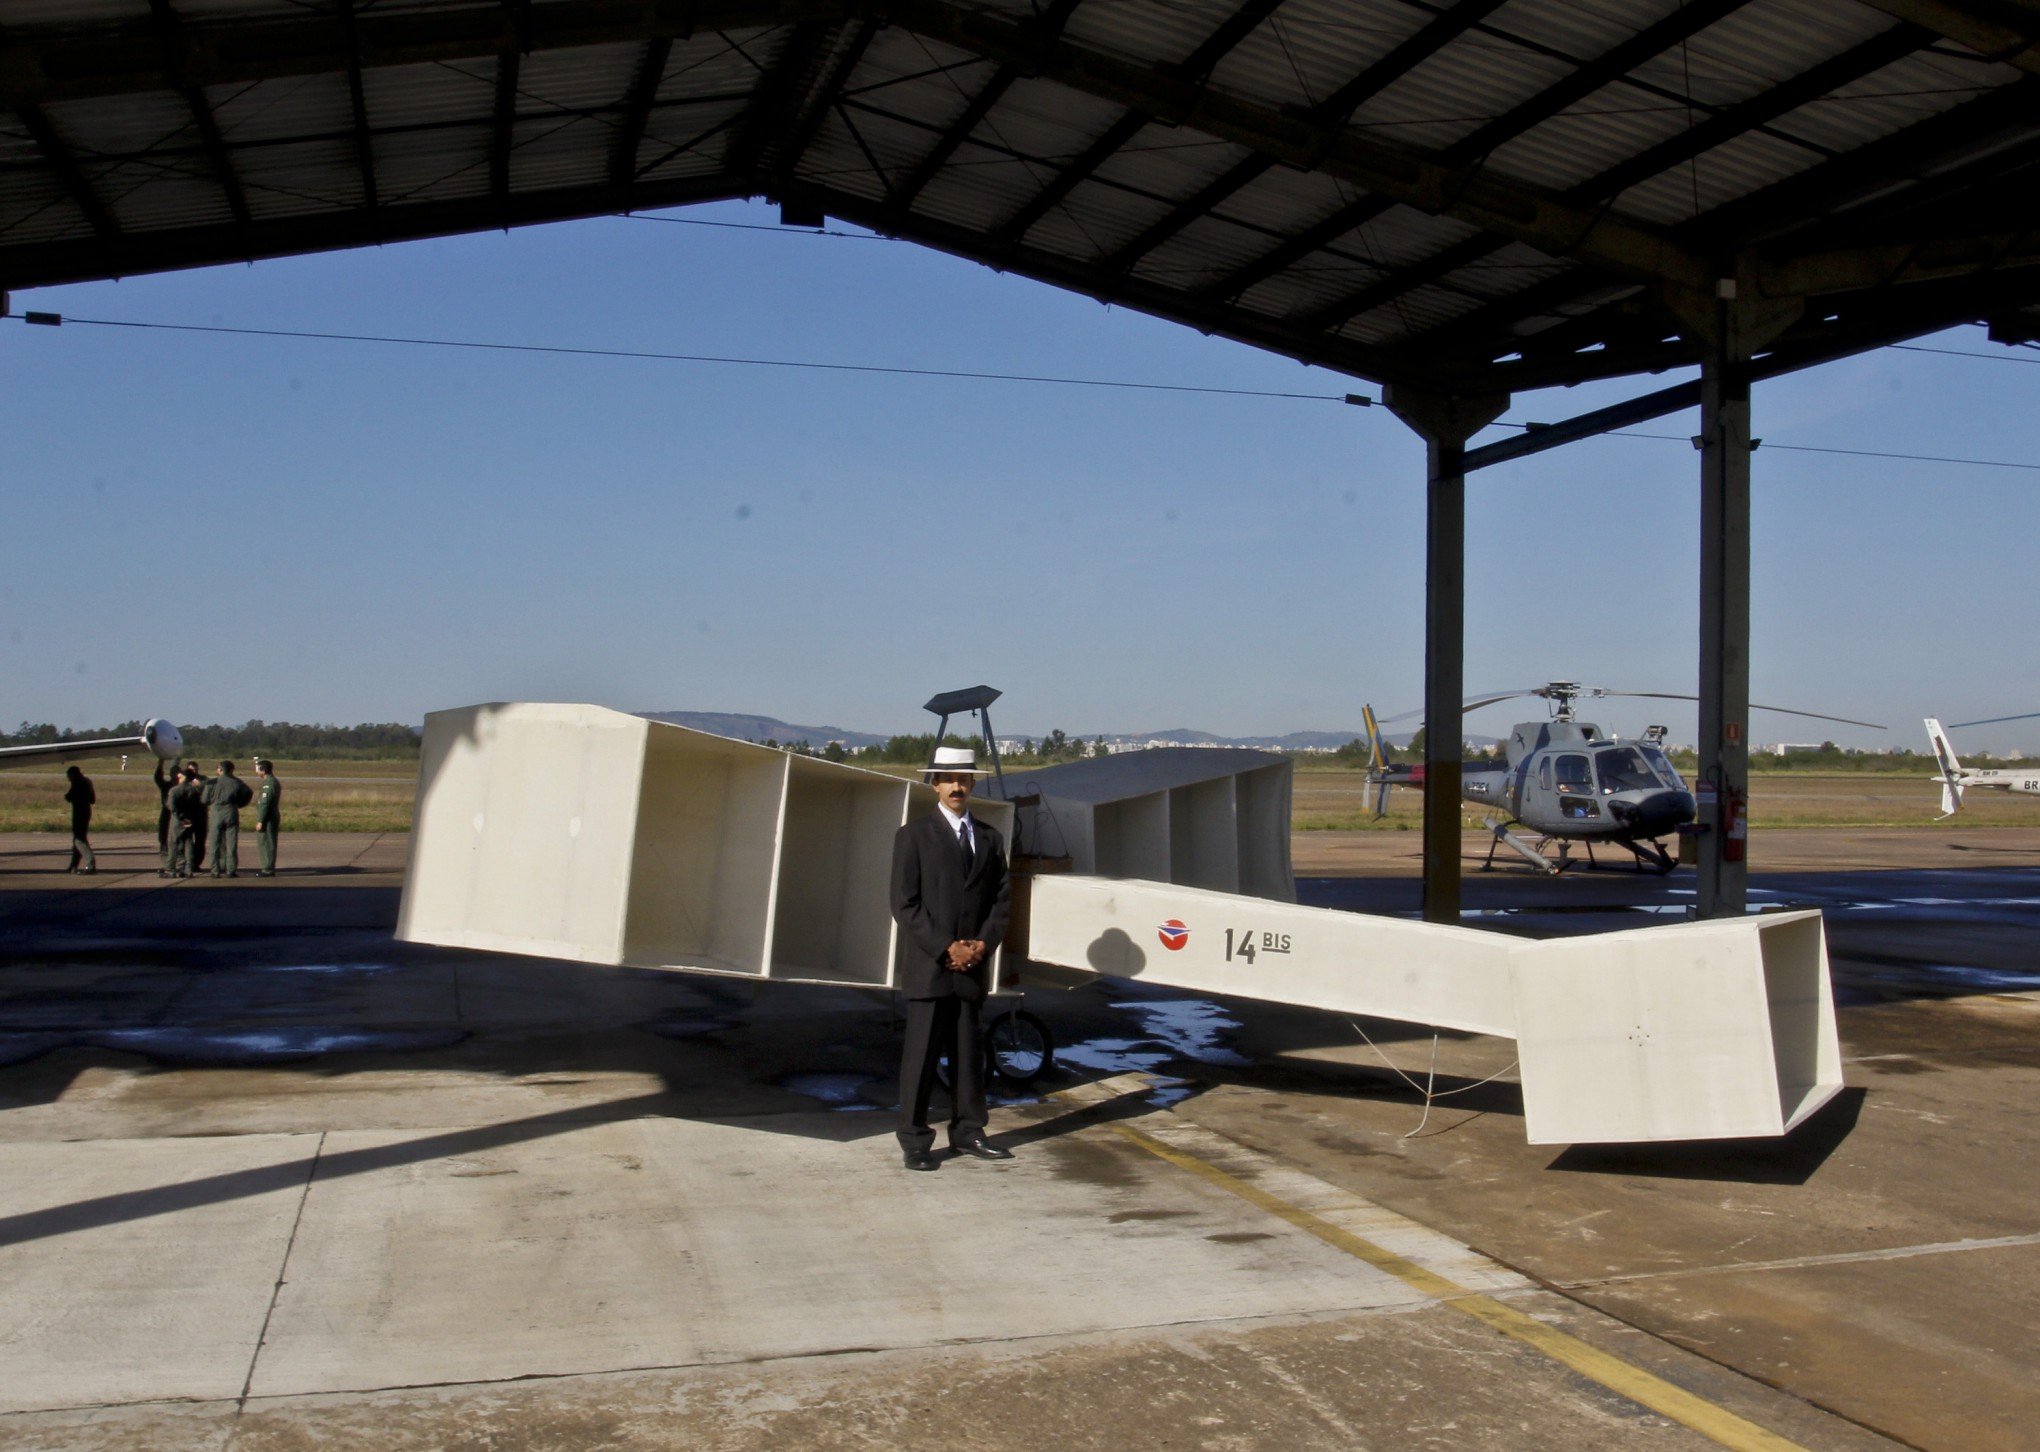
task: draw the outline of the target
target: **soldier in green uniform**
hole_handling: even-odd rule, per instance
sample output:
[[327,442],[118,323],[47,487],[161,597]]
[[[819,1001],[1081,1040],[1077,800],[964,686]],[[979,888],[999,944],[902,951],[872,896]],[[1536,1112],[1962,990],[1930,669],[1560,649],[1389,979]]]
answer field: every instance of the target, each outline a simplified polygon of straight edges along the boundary
[[215,877],[237,877],[239,809],[252,801],[253,791],[234,774],[234,762],[222,761],[217,769],[215,780],[203,789],[209,820],[209,854],[212,859],[211,874]]
[[65,770],[70,783],[65,799],[71,806],[72,845],[69,872],[96,873],[96,860],[89,842],[89,830],[96,794],[93,785],[77,766],[71,765]]
[[194,871],[205,812],[203,786],[196,765],[186,765],[177,776],[177,784],[171,790],[167,799],[174,818],[170,843],[161,875],[171,877],[190,877]]
[[275,875],[277,836],[280,826],[280,807],[281,787],[274,774],[272,761],[258,756],[255,761],[259,784],[256,792],[254,812],[260,863],[259,877],[271,877]]

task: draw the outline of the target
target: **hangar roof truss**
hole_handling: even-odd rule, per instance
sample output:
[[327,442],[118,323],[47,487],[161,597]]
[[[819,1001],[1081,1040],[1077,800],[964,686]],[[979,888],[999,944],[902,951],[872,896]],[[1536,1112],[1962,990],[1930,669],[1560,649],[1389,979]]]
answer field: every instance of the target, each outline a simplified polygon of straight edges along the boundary
[[1364,378],[1457,394],[1496,393],[1683,366],[1701,356],[1687,322],[1726,277],[1796,312],[1770,347],[1771,372],[1973,319],[2027,336],[2040,289],[2040,10],[2036,0],[12,0],[0,9],[0,287],[20,288],[734,197],[766,195],[799,216],[829,215]]

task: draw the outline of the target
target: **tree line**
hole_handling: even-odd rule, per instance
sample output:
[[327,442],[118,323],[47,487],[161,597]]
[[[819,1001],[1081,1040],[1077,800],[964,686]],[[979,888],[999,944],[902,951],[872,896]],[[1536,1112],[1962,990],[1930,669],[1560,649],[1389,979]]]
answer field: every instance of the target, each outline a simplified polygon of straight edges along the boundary
[[[795,753],[843,763],[924,765],[931,760],[937,744],[969,748],[983,756],[982,742],[976,737],[947,733],[938,742],[934,733],[892,735],[882,742],[862,748],[845,748],[841,742],[831,742],[819,750],[806,741],[786,742],[770,739],[761,744]],[[1001,753],[1006,765],[1037,766],[1107,755],[1108,750],[1103,736],[1089,742],[1056,729],[1039,740],[1024,738],[1016,751]]]
[[[236,726],[214,725],[181,727],[187,757],[247,758],[256,754],[291,759],[379,759],[415,757],[421,748],[418,728],[402,723],[368,723],[346,726],[264,721],[257,719]],[[42,745],[141,735],[144,722],[132,720],[106,727],[61,729],[50,723],[21,723],[13,733],[0,733],[0,745]]]

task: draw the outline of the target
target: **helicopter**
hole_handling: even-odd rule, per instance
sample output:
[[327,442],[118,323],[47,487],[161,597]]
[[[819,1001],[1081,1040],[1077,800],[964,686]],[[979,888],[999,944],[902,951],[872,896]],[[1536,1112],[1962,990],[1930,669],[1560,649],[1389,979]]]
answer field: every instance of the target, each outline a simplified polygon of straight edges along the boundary
[[[1482,870],[1492,870],[1496,849],[1504,845],[1544,872],[1555,874],[1574,864],[1572,844],[1584,843],[1589,865],[1596,866],[1594,842],[1617,845],[1632,854],[1636,869],[1668,874],[1678,863],[1661,841],[1697,817],[1696,797],[1664,750],[1665,726],[1651,725],[1640,739],[1626,742],[1575,716],[1579,699],[1621,696],[1682,700],[1698,699],[1683,693],[1616,690],[1570,682],[1553,682],[1537,687],[1491,692],[1465,699],[1463,713],[1515,697],[1539,697],[1553,704],[1550,720],[1517,723],[1506,740],[1502,761],[1486,758],[1463,762],[1460,788],[1464,800],[1483,810],[1483,823],[1494,835]],[[1389,763],[1382,748],[1378,723],[1370,707],[1363,710],[1370,743],[1370,784],[1377,789],[1375,817],[1385,815],[1389,788],[1397,784],[1423,786],[1424,766]],[[1756,709],[1882,729],[1874,724],[1810,712],[1752,704]],[[1391,723],[1423,714],[1415,711],[1384,719]],[[1555,857],[1544,849],[1555,842]]]
[[[1925,725],[1941,771],[1934,779],[1942,785],[1942,820],[1952,816],[1959,809],[1965,788],[1983,788],[2011,792],[2040,793],[2040,775],[2030,770],[1963,768],[1947,733],[1938,719],[1926,717]],[[2018,715],[1952,724],[1955,728],[2027,720],[2040,717],[2040,713],[2025,713]]]

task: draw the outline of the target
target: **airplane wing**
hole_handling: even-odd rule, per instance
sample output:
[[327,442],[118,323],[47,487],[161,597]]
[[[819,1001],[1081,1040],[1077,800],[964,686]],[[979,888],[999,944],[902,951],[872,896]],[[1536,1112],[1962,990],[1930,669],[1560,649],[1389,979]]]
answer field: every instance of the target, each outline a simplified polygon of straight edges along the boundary
[[145,755],[169,761],[183,754],[184,745],[180,730],[165,719],[151,718],[139,735],[123,737],[6,747],[0,747],[0,768],[24,766],[42,762],[69,762],[87,758],[117,755]]

